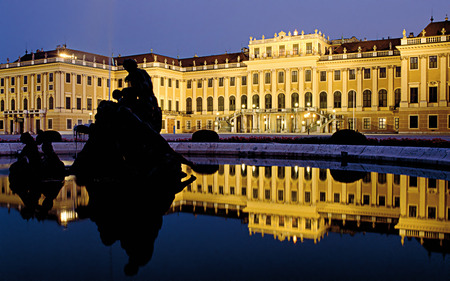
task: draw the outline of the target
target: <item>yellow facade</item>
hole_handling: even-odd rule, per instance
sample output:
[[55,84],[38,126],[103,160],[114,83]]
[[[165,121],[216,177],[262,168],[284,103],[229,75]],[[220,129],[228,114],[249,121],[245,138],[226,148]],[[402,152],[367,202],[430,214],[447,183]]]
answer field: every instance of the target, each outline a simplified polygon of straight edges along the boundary
[[250,38],[248,46],[238,53],[180,59],[151,53],[132,56],[110,58],[60,47],[55,50],[27,54],[17,61],[0,65],[0,108],[4,115],[0,123],[0,131],[5,134],[48,129],[70,132],[76,124],[93,122],[98,101],[110,98],[111,90],[126,87],[124,80],[127,74],[121,65],[125,58],[135,59],[140,67],[146,70],[152,78],[155,94],[163,111],[163,133],[181,132],[193,132],[200,129],[210,129],[222,132],[263,133],[293,133],[316,132],[330,133],[343,128],[357,129],[362,132],[411,133],[448,133],[450,129],[449,93],[450,43],[450,26],[447,19],[441,22],[432,22],[417,36],[403,34],[401,38],[365,41],[354,38],[337,40],[329,40],[320,30],[310,34],[302,32],[281,32],[270,38]]

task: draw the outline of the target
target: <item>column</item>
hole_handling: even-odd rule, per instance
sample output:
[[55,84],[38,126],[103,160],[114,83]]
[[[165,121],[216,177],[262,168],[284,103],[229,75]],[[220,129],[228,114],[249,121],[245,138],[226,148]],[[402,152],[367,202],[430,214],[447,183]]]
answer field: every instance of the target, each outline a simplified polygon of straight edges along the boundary
[[[291,103],[292,100],[291,95],[291,84],[292,78],[290,75],[291,72],[289,68],[286,68],[285,71],[285,86],[286,84],[285,93],[285,108],[291,109],[293,107]],[[287,123],[287,120],[286,121]]]
[[427,107],[427,95],[428,91],[427,78],[427,56],[425,55],[421,55],[419,56],[420,70],[420,74],[421,72],[420,79],[421,83],[420,81],[419,98],[419,106],[422,107]]
[[447,54],[443,53],[442,53],[438,55],[439,59],[440,78],[439,99],[439,106],[447,106],[447,94],[446,96],[447,88],[447,83],[448,61]]
[[93,107],[94,111],[93,115],[95,116],[95,112],[97,109],[97,91],[96,80],[99,78],[95,76],[92,77],[93,81],[93,92],[94,90],[93,97]]
[[319,105],[318,100],[319,102],[318,95],[318,84],[319,86],[318,72],[317,68],[313,67],[312,74],[312,86],[313,84],[312,90],[312,94],[313,98],[311,107],[318,107]]
[[408,57],[401,57],[401,97],[400,108],[404,108],[408,107],[408,95],[409,91],[408,82]]
[[[71,105],[71,109],[76,109],[76,92],[76,74],[74,73],[72,73],[72,77],[71,81],[72,91]],[[76,120],[74,120],[73,123],[74,126],[76,124]],[[103,83],[102,84],[103,86]]]
[[299,87],[298,91],[299,97],[299,106],[300,108],[304,108],[305,107],[304,102],[304,72],[302,67],[300,67],[298,71],[299,79]]
[[[168,81],[167,77],[161,77],[162,80],[163,78],[164,83],[162,84],[164,84],[163,88],[164,92],[164,109],[162,110],[168,110],[168,103],[169,105],[168,99],[169,101],[168,96],[169,96],[168,93]],[[167,128],[166,130],[168,130]]]
[[86,110],[87,108],[87,103],[86,90],[87,78],[86,74],[82,74],[82,110]]
[[373,111],[377,111],[378,110],[379,102],[378,83],[378,67],[372,67],[372,109]]
[[35,74],[31,74],[30,77],[30,85],[29,89],[30,95],[29,108],[31,109],[35,109],[35,100],[34,91],[35,87],[34,80]]
[[[225,115],[229,115],[229,90],[230,78],[226,76],[225,78],[224,76],[224,113]],[[236,84],[236,77],[235,79],[235,86]]]
[[[242,84],[241,80],[242,80],[241,76],[237,76],[236,79],[236,90],[235,103],[236,101],[235,108],[236,108],[235,111],[240,111],[241,107],[241,90]],[[228,102],[230,101],[225,101]],[[235,123],[236,125],[236,120]]]
[[[363,105],[363,88],[362,90],[363,81],[362,68],[358,67],[360,68],[357,68],[357,87],[356,104],[356,108],[358,111],[362,111]],[[348,94],[349,93],[345,93],[344,95],[347,99]]]
[[387,90],[388,94],[387,106],[390,107],[395,105],[394,83],[394,70],[395,66],[391,65],[388,65],[387,70],[388,88]]
[[218,97],[219,79],[216,77],[214,77],[213,80],[213,113],[218,112]]
[[207,112],[207,79],[201,79],[202,85],[203,98],[202,103],[202,114],[206,114]]
[[327,110],[331,111],[333,107],[333,71],[331,70],[327,72]]
[[186,97],[186,80],[184,79],[180,79],[180,111],[186,111],[185,105]]

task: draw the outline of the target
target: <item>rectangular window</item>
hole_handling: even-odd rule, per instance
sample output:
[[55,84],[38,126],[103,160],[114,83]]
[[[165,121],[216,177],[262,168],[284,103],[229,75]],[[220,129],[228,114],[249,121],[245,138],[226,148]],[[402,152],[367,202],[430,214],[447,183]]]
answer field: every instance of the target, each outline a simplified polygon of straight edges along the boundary
[[338,193],[334,193],[334,203],[339,203],[340,201],[340,194]]
[[201,80],[197,80],[197,88],[202,88],[202,80],[200,79]]
[[3,87],[4,87],[4,78],[1,78],[0,81],[0,86]]
[[416,217],[417,215],[417,206],[411,206],[410,204],[409,209],[409,213],[408,211],[409,217]]
[[179,112],[179,101],[176,101],[175,106],[175,111],[178,112]]
[[253,84],[256,85],[258,84],[258,80],[259,76],[258,78],[258,73],[253,73]]
[[437,56],[429,56],[429,68],[437,68]]
[[299,45],[298,44],[294,44],[293,47],[293,55],[298,55],[299,53]]
[[223,87],[224,85],[224,79],[225,78],[221,77],[219,79],[219,87]]
[[438,127],[438,116],[436,115],[429,115],[428,118],[428,125],[429,129],[437,129]]
[[87,110],[92,110],[92,98],[87,98]]
[[349,80],[355,80],[356,78],[356,70],[354,69],[350,69],[349,72]]
[[52,91],[53,89],[53,84],[50,84],[48,87],[49,91]]
[[260,52],[259,48],[255,48],[254,51],[255,58],[258,58],[260,54]]
[[98,78],[97,81],[97,86],[100,87],[102,86],[102,78]]
[[242,86],[246,86],[247,84],[247,76],[242,76]]
[[378,199],[378,205],[381,206],[385,206],[386,202],[384,201],[386,201],[385,196],[381,196],[381,194]]
[[166,126],[165,127],[166,123],[166,120],[162,120],[161,129],[164,130],[165,130]]
[[270,200],[270,196],[271,194],[270,189],[265,189],[264,192],[264,197],[266,200]]
[[72,130],[72,119],[67,119],[66,122],[66,129],[68,130]]
[[192,88],[192,80],[187,80],[187,88],[190,89]]
[[414,87],[410,88],[410,103],[418,103],[418,89],[417,87]]
[[36,91],[40,92],[41,90],[41,86],[39,85],[36,86]]
[[176,128],[177,130],[181,129],[181,122],[182,121],[178,120],[176,122]]
[[418,116],[416,115],[411,115],[413,116],[409,116],[409,128],[412,129],[418,129]]
[[266,51],[267,57],[272,57],[272,48],[270,47],[266,47]]
[[191,121],[189,120],[187,121],[186,122],[186,130],[191,130]]
[[409,187],[411,187],[416,188],[418,183],[417,178],[418,177],[410,176],[409,179]]
[[176,86],[177,90],[179,87],[179,80],[176,80],[176,84],[175,82]]
[[29,87],[23,87],[23,92],[27,92],[28,88]]
[[371,68],[364,68],[364,73],[363,71],[364,75],[364,79],[369,79],[371,78],[370,69]]
[[71,109],[71,98],[70,97],[66,97],[65,108],[66,109]]
[[410,60],[410,68],[411,70],[418,69],[418,57],[411,57]]
[[70,83],[71,79],[71,74],[70,73],[66,73],[66,83]]
[[320,71],[320,80],[321,82],[325,82],[326,80],[326,71]]
[[207,120],[207,128],[208,130],[212,130],[213,128],[213,121],[211,120]]
[[311,70],[305,70],[305,82],[311,82]]
[[291,76],[291,82],[293,83],[297,83],[298,81],[298,71],[292,71]]
[[382,130],[386,129],[386,118],[378,118],[378,126],[380,130]]
[[370,118],[363,118],[363,127],[365,130],[369,130],[371,128],[371,124],[370,120],[371,122]]
[[428,207],[428,219],[436,219],[436,207]]
[[160,106],[161,110],[164,110],[164,100],[162,99],[160,99]]
[[160,77],[160,86],[164,86],[164,77]]
[[202,129],[202,127],[201,120],[197,120],[196,125],[196,129],[198,130]]
[[341,79],[341,71],[339,70],[335,70],[334,73],[334,80],[336,81],[340,81]]
[[77,75],[76,77],[77,81],[77,84],[81,84],[81,75]]
[[82,99],[81,98],[77,98],[76,101],[77,110],[81,110],[82,106]]
[[49,82],[53,82],[54,78],[53,73],[49,73],[49,74],[48,78]]
[[285,56],[285,46],[284,45],[280,45],[279,48],[279,56]]
[[168,78],[168,87],[172,87],[172,79]]
[[326,200],[326,193],[324,192],[320,192],[319,195],[319,201],[321,202],[325,202]]
[[235,86],[235,77],[230,77],[230,86]]
[[355,195],[353,194],[348,194],[348,202],[349,204],[353,204],[356,202],[354,201]]
[[278,74],[278,83],[284,83],[284,73],[283,71],[279,71]]
[[363,196],[363,205],[370,205],[370,195],[366,194],[364,195]]
[[271,74],[270,72],[266,72],[265,75],[265,84],[270,84],[271,82]]
[[396,66],[395,69],[395,77],[399,78],[400,76],[401,78],[401,67],[400,66]]
[[118,79],[118,87],[121,88],[123,87],[123,79]]
[[436,103],[438,98],[438,88],[434,86],[430,87],[429,88],[429,102],[432,103]]
[[48,123],[47,121],[48,124],[47,125],[48,129],[53,129],[53,120],[52,119],[48,119]]
[[89,76],[87,78],[87,85],[90,86],[92,85],[92,78],[93,77]]
[[171,111],[172,109],[172,100],[168,100],[168,110]]
[[386,78],[386,69],[385,67],[381,67],[380,69],[379,67],[379,78]]
[[312,54],[312,43],[306,43],[306,54]]
[[213,80],[214,79],[210,78],[208,80],[208,87],[211,87],[209,88],[213,87]]
[[23,83],[24,85],[28,84],[28,76],[24,75],[26,76],[23,76]]
[[0,130],[3,130],[4,128],[4,121],[2,120],[0,120]]

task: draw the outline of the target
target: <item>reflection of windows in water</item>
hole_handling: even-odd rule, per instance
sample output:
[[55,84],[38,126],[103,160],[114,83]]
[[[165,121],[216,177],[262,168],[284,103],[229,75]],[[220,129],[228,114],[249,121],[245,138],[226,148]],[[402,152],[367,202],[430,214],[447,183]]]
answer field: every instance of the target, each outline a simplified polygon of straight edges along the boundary
[[246,187],[243,187],[241,190],[241,194],[244,196],[248,195],[247,194],[247,190]]
[[265,189],[265,198],[266,200],[270,200],[270,189]]
[[282,190],[278,190],[278,201],[283,201],[284,199],[284,191]]
[[306,193],[305,191],[305,203],[310,203],[311,201],[311,194],[308,190]]
[[399,207],[400,205],[400,197],[399,196],[395,196],[394,199],[394,207]]
[[363,195],[363,205],[369,205],[370,203],[370,195]]
[[386,182],[386,174],[384,173],[378,173],[378,183],[381,184],[385,184]]
[[219,186],[219,194],[223,194],[222,195],[224,194],[224,190],[223,186]]
[[320,202],[325,202],[326,200],[326,193],[324,192],[320,192],[319,198]]
[[409,187],[417,187],[417,177],[410,176],[409,179]]
[[292,227],[294,228],[298,228],[298,219],[297,218],[293,218],[292,221]]
[[311,219],[306,219],[305,222],[305,229],[311,229]]
[[230,176],[234,176],[235,174],[236,169],[234,165],[230,165],[229,168],[229,172]]
[[327,169],[319,169],[319,180],[322,181],[326,181],[327,179]]
[[259,189],[255,188],[253,190],[253,197],[254,199],[258,199],[258,190]]
[[235,193],[235,187],[234,186],[230,186],[230,195],[234,195]]
[[245,177],[246,175],[247,177],[247,166],[242,166],[241,171],[241,175]]
[[311,180],[312,176],[311,169],[310,167],[305,167],[304,172],[304,179],[308,181]]
[[363,183],[370,183],[371,181],[371,173],[369,172],[367,172],[363,178],[363,180],[362,178]]
[[298,178],[298,167],[296,166],[294,167],[292,167],[291,170],[291,178],[294,180]]
[[385,204],[385,196],[379,196],[379,200],[378,205],[381,206],[385,206],[386,202]]
[[267,215],[266,218],[266,225],[269,225],[270,227],[271,223],[271,216]]
[[208,185],[208,193],[212,193],[211,194],[213,193],[213,189],[212,185]]
[[279,226],[284,226],[284,222],[285,220],[284,216],[280,216],[279,219]]
[[334,193],[334,201],[335,203],[339,203],[340,201],[340,194],[338,193]]
[[219,175],[223,175],[224,173],[224,165],[219,165],[219,170],[218,171]]
[[254,177],[258,177],[259,175],[259,167],[255,166],[253,166],[252,169],[252,176]]
[[428,207],[428,219],[435,219],[436,217],[436,207]]
[[293,202],[297,202],[297,192],[298,191],[294,190],[292,191],[291,192],[291,201]]
[[284,179],[285,175],[285,167],[280,167],[279,165],[278,170],[278,178],[280,179]]
[[254,223],[257,224],[259,224],[259,216],[256,214],[254,214],[254,218],[252,219],[254,219]]
[[401,179],[400,175],[395,174],[393,179],[393,183],[396,185],[400,185],[400,177]]
[[264,167],[265,177],[267,178],[271,178],[272,174],[272,168],[270,166],[266,166]]
[[412,205],[414,206],[409,206],[409,217],[416,217],[417,215],[417,206]]
[[349,204],[353,204],[354,202],[354,194],[349,194],[348,197],[348,202]]
[[435,188],[437,187],[437,183],[436,179],[428,179],[428,188]]

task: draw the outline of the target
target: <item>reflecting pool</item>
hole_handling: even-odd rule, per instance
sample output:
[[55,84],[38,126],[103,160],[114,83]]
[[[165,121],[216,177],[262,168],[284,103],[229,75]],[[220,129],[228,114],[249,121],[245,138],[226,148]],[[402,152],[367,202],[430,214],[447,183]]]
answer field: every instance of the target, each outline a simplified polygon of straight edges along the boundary
[[[0,280],[405,280],[450,280],[450,172],[415,168],[352,164],[342,167],[341,163],[280,160],[231,159],[209,160],[193,159],[198,163],[202,161],[208,166],[201,172],[183,166],[184,172],[197,178],[194,182],[178,193],[161,221],[154,218],[146,206],[135,207],[140,201],[127,194],[127,187],[123,188],[123,203],[105,207],[101,216],[110,218],[108,224],[100,223],[100,217],[84,218],[84,210],[89,207],[90,198],[86,188],[77,186],[73,177],[67,177],[48,214],[27,210],[21,199],[9,189],[7,163],[0,172],[1,193],[0,198]],[[135,276],[129,277],[124,273],[132,257],[138,256],[142,262]],[[144,189],[159,188],[150,184]]]

